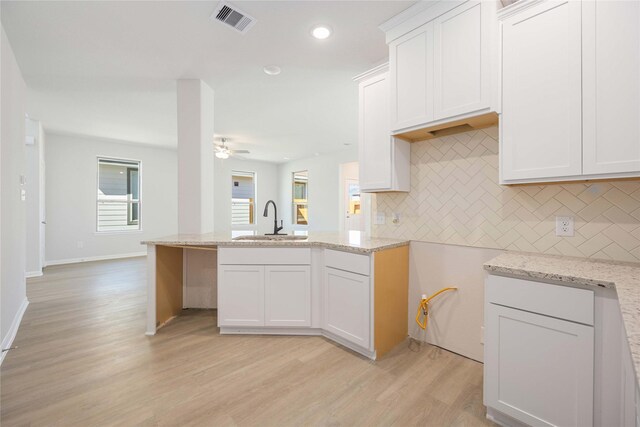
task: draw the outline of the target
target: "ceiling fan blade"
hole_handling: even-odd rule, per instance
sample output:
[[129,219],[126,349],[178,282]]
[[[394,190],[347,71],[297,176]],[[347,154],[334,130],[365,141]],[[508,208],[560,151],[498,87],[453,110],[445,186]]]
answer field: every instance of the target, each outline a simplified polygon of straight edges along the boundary
[[233,150],[231,151],[235,154],[248,154],[251,152],[248,150]]

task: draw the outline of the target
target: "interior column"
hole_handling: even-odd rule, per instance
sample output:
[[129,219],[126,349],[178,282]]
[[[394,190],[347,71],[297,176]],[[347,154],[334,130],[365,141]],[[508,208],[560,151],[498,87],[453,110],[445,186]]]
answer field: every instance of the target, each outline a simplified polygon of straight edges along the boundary
[[[199,234],[214,232],[214,93],[211,87],[200,79],[177,80],[178,168],[178,233],[183,234]],[[190,308],[216,308],[217,283],[217,263],[216,252],[199,250],[184,249],[183,261],[184,271],[183,306]]]
[[178,233],[183,234],[200,234],[214,231],[214,145],[213,141],[214,129],[214,92],[208,85],[199,79],[177,80],[178,167]]

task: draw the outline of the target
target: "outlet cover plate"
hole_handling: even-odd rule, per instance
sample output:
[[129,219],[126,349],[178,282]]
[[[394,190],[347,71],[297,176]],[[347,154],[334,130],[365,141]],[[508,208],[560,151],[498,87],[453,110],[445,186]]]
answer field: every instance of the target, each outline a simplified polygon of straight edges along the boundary
[[556,236],[565,237],[570,237],[574,236],[574,218],[570,216],[556,216]]

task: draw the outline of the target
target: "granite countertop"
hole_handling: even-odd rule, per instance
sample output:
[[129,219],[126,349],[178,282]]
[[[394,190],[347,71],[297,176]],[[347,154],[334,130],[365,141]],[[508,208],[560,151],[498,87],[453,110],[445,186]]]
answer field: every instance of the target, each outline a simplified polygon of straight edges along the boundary
[[640,264],[632,263],[614,262],[548,255],[512,252],[507,252],[484,264],[484,269],[492,273],[503,274],[536,280],[548,280],[586,286],[596,286],[615,289],[617,293],[623,321],[635,369],[637,383],[640,384]]
[[242,247],[320,247],[367,254],[378,251],[408,245],[410,241],[385,238],[374,238],[359,232],[339,233],[316,233],[312,232],[305,234],[307,239],[299,240],[232,240],[235,236],[248,234],[237,231],[238,232],[197,234],[192,235],[186,234],[176,235],[143,241],[142,244],[153,245],[207,246]]

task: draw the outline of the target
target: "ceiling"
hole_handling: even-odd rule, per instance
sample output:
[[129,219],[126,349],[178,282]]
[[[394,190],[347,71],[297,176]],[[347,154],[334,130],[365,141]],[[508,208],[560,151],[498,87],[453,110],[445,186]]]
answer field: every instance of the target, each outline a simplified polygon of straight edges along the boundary
[[[217,136],[228,137],[231,148],[252,150],[246,158],[278,162],[347,148],[357,143],[357,87],[351,77],[385,60],[388,54],[383,34],[376,26],[415,3],[411,1],[236,1],[232,3],[258,20],[255,26],[245,35],[209,18],[218,1],[3,1],[1,5],[2,22],[28,86],[28,113],[51,132],[70,133],[172,147],[176,147],[176,78],[200,78],[215,90],[215,131]],[[333,35],[327,40],[316,40],[309,35],[310,28],[319,22],[333,27]],[[268,76],[262,70],[264,65],[276,64],[283,69],[279,76]]]

